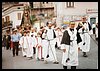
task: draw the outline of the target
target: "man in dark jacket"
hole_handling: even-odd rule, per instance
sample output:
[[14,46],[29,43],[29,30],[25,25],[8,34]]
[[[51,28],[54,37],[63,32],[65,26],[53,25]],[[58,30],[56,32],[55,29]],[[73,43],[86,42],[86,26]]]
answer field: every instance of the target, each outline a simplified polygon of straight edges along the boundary
[[7,50],[11,47],[10,46],[11,37],[9,33],[11,32],[8,30],[5,32],[7,33],[6,38],[6,48]]

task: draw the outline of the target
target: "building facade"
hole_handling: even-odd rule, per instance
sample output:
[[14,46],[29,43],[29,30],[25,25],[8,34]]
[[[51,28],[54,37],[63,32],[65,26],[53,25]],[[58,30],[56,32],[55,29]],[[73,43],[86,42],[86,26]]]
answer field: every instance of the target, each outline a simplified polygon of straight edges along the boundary
[[33,10],[32,8],[32,14],[38,15],[36,14],[41,14],[41,13],[45,15],[43,16],[47,16],[54,15],[54,3],[52,2],[33,2],[33,8],[32,6]]
[[54,7],[54,2],[32,2],[30,3],[31,11],[31,15],[35,15],[37,17],[38,21],[35,22],[34,27],[37,27],[39,29],[40,26],[45,26],[47,21],[51,21],[51,19],[55,16]]
[[2,27],[6,27],[10,25],[8,24],[12,24],[12,28],[16,28],[16,26],[21,24],[23,12],[23,4],[13,4],[15,5],[10,5],[10,6],[2,10]]
[[76,22],[80,22],[82,17],[85,16],[86,16],[90,24],[91,23],[92,25],[93,22],[97,23],[98,21],[98,2],[58,2],[60,3],[57,2],[55,3],[56,7],[55,6],[56,10],[55,8],[57,16],[56,21],[59,26],[64,23],[69,21],[74,20]]

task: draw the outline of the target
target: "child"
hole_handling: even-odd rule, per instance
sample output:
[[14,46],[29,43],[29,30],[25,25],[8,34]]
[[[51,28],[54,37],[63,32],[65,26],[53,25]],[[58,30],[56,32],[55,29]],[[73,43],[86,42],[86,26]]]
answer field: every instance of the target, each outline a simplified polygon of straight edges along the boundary
[[26,31],[24,31],[24,35],[21,37],[19,43],[21,47],[22,45],[22,53],[25,58],[27,54],[28,43],[26,33]]
[[42,58],[42,40],[40,36],[40,35],[39,31],[37,34],[36,41],[36,58],[37,60],[41,60]]

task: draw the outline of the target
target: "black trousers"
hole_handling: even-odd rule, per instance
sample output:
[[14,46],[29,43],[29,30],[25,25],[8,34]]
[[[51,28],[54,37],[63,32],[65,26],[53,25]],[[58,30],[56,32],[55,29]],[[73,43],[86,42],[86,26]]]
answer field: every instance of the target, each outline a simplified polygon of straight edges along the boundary
[[19,52],[18,45],[19,47],[19,42],[13,42],[13,56],[15,56],[15,50],[16,52],[17,57],[18,55],[18,50]]
[[7,51],[10,47],[10,43],[8,42],[7,42],[6,47]]
[[71,66],[71,69],[76,69],[76,66]]
[[95,28],[93,28],[93,34],[95,34]]
[[33,54],[37,53],[36,52],[36,48],[34,46],[33,48]]
[[[71,66],[71,69],[76,69],[76,66]],[[67,66],[63,66],[64,69],[67,69]]]

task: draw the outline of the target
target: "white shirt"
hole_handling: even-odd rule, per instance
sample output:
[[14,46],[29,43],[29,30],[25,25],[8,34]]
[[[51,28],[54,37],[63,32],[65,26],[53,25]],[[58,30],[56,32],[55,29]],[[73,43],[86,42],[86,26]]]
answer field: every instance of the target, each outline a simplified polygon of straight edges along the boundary
[[47,32],[47,39],[50,40],[54,39],[53,29],[49,29],[48,27]]
[[96,27],[96,25],[94,24],[92,24],[92,29]]

